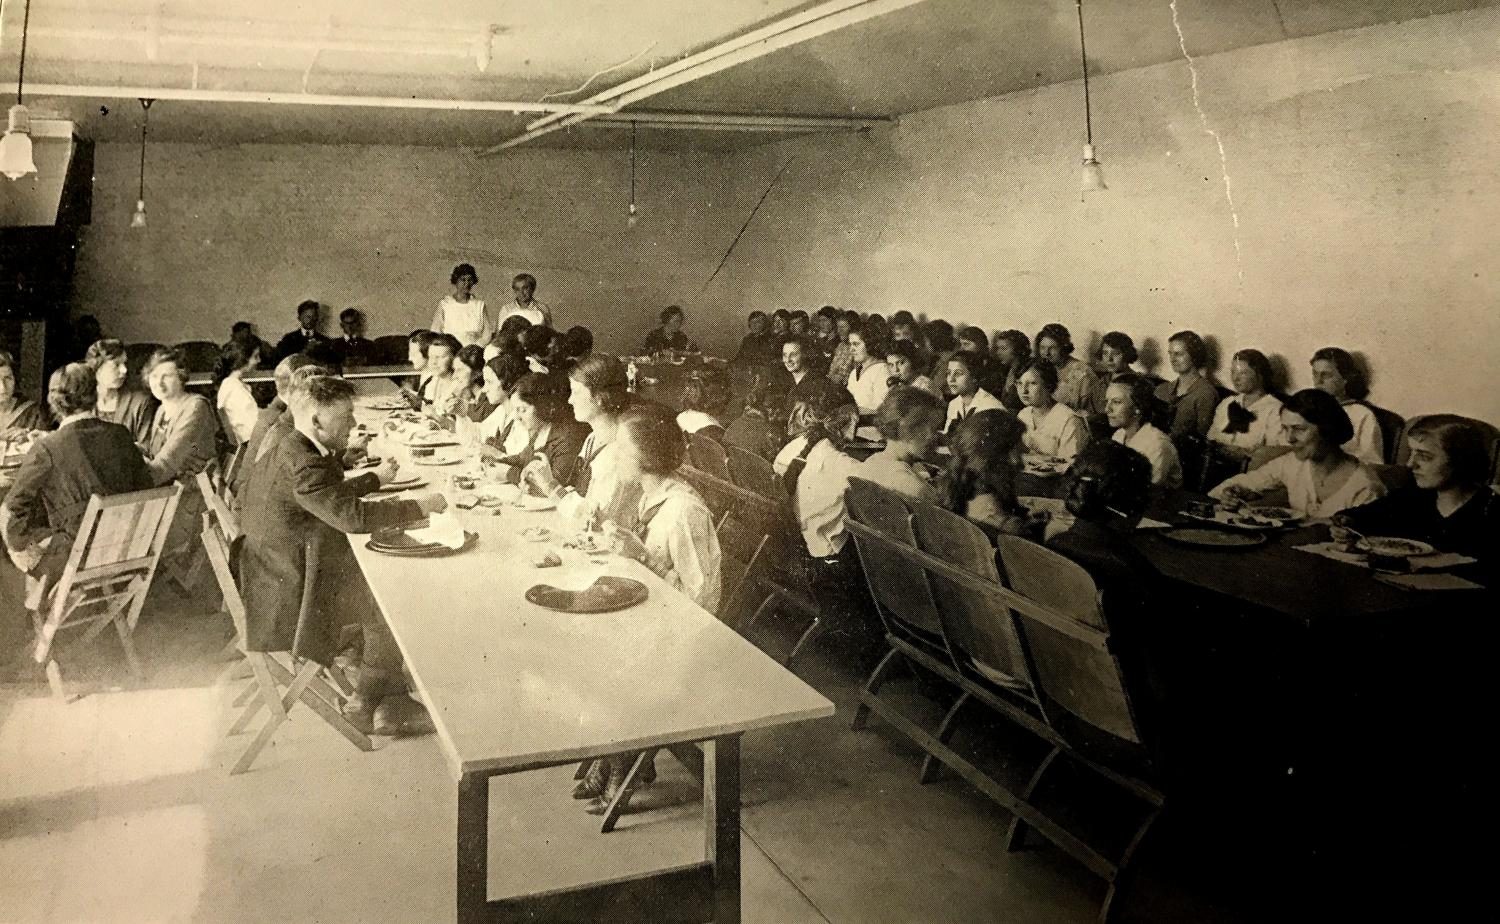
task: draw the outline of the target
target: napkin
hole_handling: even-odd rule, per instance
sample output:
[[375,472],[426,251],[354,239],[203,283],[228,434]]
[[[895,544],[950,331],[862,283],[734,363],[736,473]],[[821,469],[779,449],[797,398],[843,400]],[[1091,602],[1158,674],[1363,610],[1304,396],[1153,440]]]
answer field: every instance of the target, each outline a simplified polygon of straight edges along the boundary
[[1413,571],[1433,571],[1447,569],[1475,563],[1476,559],[1456,553],[1440,552],[1435,552],[1430,554],[1412,557],[1409,561]]
[[462,548],[466,539],[463,528],[454,514],[444,512],[429,515],[427,527],[407,530],[407,535],[418,542],[426,544],[439,544],[454,550]]
[[1366,555],[1362,553],[1345,551],[1339,544],[1331,542],[1321,542],[1297,546],[1293,546],[1297,550],[1319,555],[1338,561],[1349,564],[1364,566],[1368,564]]
[[1482,589],[1482,585],[1451,574],[1441,573],[1422,573],[1418,574],[1377,574],[1377,580],[1406,589],[1425,590],[1457,590]]

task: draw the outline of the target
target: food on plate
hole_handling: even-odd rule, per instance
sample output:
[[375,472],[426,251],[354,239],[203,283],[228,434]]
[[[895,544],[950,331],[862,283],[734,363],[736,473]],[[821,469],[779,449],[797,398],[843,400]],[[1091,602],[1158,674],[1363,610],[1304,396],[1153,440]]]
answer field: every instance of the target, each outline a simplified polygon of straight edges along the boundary
[[562,559],[555,551],[547,550],[540,555],[533,557],[531,561],[532,567],[539,568],[545,568],[558,567],[562,565]]
[[541,542],[551,540],[553,533],[545,527],[537,527],[529,527],[522,530],[521,535],[523,539],[533,542]]
[[1360,549],[1381,557],[1409,557],[1429,554],[1435,550],[1432,546],[1422,542],[1398,537],[1366,537],[1357,544]]
[[599,534],[584,532],[563,540],[563,548],[580,550],[586,553],[597,553],[607,550],[600,543],[601,536]]
[[454,505],[460,509],[472,509],[479,504],[479,499],[477,495],[471,494],[459,494],[454,500]]

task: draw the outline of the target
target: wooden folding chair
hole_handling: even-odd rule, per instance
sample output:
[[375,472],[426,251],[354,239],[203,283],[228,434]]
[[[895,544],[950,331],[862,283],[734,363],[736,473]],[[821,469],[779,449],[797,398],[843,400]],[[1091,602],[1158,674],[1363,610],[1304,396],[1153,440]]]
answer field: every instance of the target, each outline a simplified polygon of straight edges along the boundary
[[242,710],[229,729],[229,736],[243,732],[264,708],[270,715],[230,771],[232,776],[248,771],[258,755],[287,720],[290,709],[300,701],[361,751],[375,749],[369,737],[355,728],[341,712],[345,697],[324,679],[322,666],[311,660],[296,661],[288,652],[249,651],[245,647],[247,614],[232,567],[243,537],[230,541],[219,527],[211,511],[204,514],[203,545],[235,627],[236,638],[252,674],[251,686],[234,704]]
[[[1012,590],[1036,606],[1017,607],[1042,699],[1044,715],[1061,744],[1037,769],[1025,790],[1029,802],[1058,755],[1066,754],[1145,803],[1150,808],[1117,859],[1111,860],[1089,848],[1091,856],[1074,853],[1111,884],[1100,912],[1101,921],[1111,921],[1119,909],[1116,903],[1124,874],[1166,801],[1163,792],[1141,776],[1155,771],[1154,762],[1131,691],[1132,687],[1111,644],[1110,629],[1098,587],[1084,568],[1054,551],[1017,537],[1001,536],[998,549]],[[1007,849],[1019,849],[1030,825],[1018,815],[1013,821]]]
[[49,595],[31,612],[35,629],[34,660],[44,666],[53,694],[66,700],[66,693],[54,651],[55,636],[63,629],[83,627],[85,632],[73,647],[85,644],[111,624],[120,639],[130,671],[138,683],[146,677],[131,638],[159,564],[163,547],[182,490],[180,484],[105,497],[91,496],[65,567]]

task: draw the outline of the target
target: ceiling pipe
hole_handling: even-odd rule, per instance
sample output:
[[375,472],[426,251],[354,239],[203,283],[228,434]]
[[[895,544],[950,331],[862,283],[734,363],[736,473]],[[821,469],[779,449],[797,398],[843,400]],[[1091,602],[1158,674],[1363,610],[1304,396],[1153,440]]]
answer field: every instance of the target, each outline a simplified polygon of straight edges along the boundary
[[875,117],[853,117],[682,112],[670,111],[632,111],[600,116],[583,123],[587,125],[610,123],[628,124],[635,123],[645,126],[681,125],[685,127],[720,125],[737,125],[758,126],[770,129],[798,128],[815,129],[840,129],[855,130],[890,126],[896,122],[895,118]]
[[45,84],[28,83],[25,88],[27,95],[33,97],[74,97],[108,99],[127,99],[150,98],[175,101],[362,107],[372,108],[531,113],[550,112],[589,115],[614,114],[615,107],[581,103],[511,101],[346,95],[101,85]]
[[[586,103],[613,103],[617,109],[735,66],[866,20],[921,3],[926,0],[834,0],[782,19],[776,22],[594,95]],[[491,155],[585,120],[588,114],[562,115],[553,114],[532,123],[524,134],[481,151],[481,156]]]

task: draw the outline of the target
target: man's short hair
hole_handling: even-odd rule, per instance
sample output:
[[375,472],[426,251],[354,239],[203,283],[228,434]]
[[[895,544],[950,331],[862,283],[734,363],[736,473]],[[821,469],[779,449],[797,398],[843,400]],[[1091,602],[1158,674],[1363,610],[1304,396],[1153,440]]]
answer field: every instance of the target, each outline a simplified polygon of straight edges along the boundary
[[312,375],[301,381],[294,380],[294,388],[291,403],[295,413],[302,413],[310,410],[330,407],[345,401],[353,401],[354,391],[352,384],[343,379],[325,375]]
[[70,415],[94,409],[97,403],[97,389],[94,371],[88,364],[76,362],[67,364],[53,372],[49,380],[48,404],[56,418],[61,419]]
[[357,321],[362,320],[362,314],[357,308],[349,307],[340,312],[339,319],[342,321]]
[[519,273],[513,279],[513,285],[516,283],[521,283],[526,285],[534,291],[537,286],[537,281],[535,277],[528,273]]
[[312,358],[302,353],[297,353],[283,358],[273,371],[273,378],[278,396],[282,397],[284,402],[294,373],[303,368],[317,365]]
[[321,307],[318,301],[309,299],[301,302],[297,307],[296,312],[299,317],[305,310],[311,310],[315,312],[319,312]]

